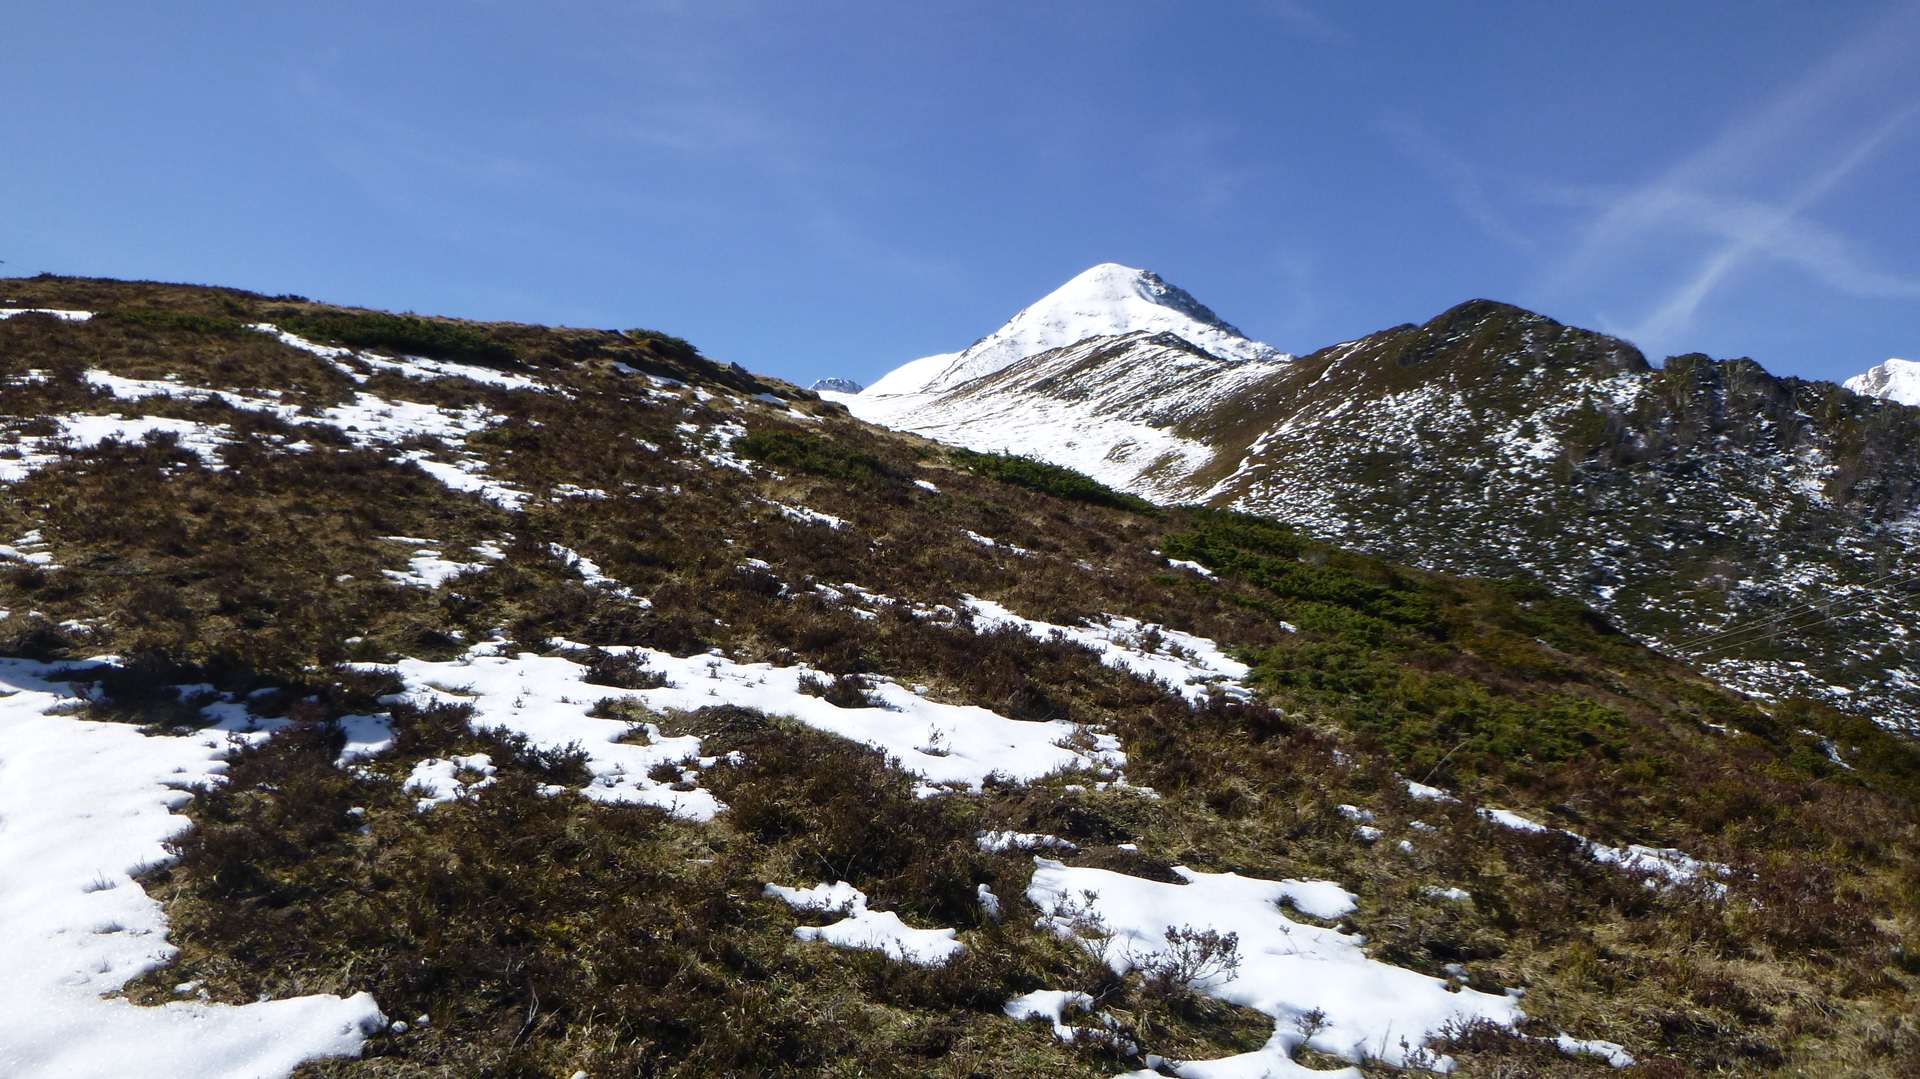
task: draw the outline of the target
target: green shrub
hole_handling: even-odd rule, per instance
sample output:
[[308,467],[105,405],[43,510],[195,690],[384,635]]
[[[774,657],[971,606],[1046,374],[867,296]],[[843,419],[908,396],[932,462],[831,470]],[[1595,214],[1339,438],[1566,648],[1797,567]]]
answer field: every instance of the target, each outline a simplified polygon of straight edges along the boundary
[[99,312],[94,318],[121,324],[167,330],[180,330],[188,332],[213,335],[232,336],[246,332],[246,326],[238,319],[189,312],[136,308],[120,308]]
[[954,462],[976,474],[1066,499],[1142,513],[1155,513],[1156,507],[1146,500],[1133,495],[1116,491],[1077,471],[1022,456],[1001,454],[986,454],[957,448],[949,454]]
[[684,361],[691,361],[701,356],[698,348],[684,338],[651,329],[635,328],[624,331],[624,336],[647,346],[650,350],[663,357]]
[[752,431],[732,444],[734,450],[744,456],[771,465],[831,478],[846,480],[871,481],[891,474],[891,469],[875,456],[849,449],[832,440],[799,432],[780,430]]
[[377,312],[339,312],[315,313],[275,312],[278,326],[305,337],[333,341],[352,348],[384,349],[406,354],[492,366],[512,365],[516,357],[510,348],[468,324]]

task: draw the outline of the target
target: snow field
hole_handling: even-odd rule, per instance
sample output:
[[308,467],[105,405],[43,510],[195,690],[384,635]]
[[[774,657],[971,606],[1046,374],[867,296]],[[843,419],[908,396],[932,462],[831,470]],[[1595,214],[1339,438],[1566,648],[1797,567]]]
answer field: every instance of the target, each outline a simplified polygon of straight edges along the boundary
[[881,749],[922,780],[923,795],[947,788],[978,789],[992,775],[1026,783],[1063,770],[1085,768],[1113,775],[1125,762],[1111,736],[1096,736],[1092,749],[1068,748],[1080,728],[1066,721],[1032,722],[1009,719],[984,708],[931,702],[892,682],[877,679],[869,692],[881,706],[844,708],[800,690],[801,679],[819,675],[808,667],[738,663],[715,654],[682,657],[644,648],[614,647],[609,653],[638,656],[667,680],[660,688],[630,690],[592,684],[583,665],[563,656],[503,655],[501,642],[488,642],[455,660],[440,662],[407,659],[391,665],[407,683],[407,695],[417,703],[462,703],[474,706],[473,728],[517,731],[546,749],[577,743],[586,751],[594,780],[582,793],[601,801],[650,803],[696,819],[709,819],[722,807],[706,790],[677,791],[646,776],[657,764],[699,760],[700,741],[694,736],[667,737],[653,727],[648,746],[619,742],[629,724],[586,714],[603,698],[631,699],[656,712],[733,705],[791,717],[807,725]]
[[[1330,881],[1270,880],[1174,867],[1185,883],[1163,883],[1094,868],[1074,868],[1039,857],[1027,897],[1046,914],[1041,923],[1065,937],[1077,937],[1119,974],[1132,970],[1175,948],[1168,934],[1184,927],[1237,935],[1239,966],[1195,983],[1196,991],[1264,1013],[1276,1021],[1274,1038],[1255,1052],[1181,1066],[1177,1074],[1195,1076],[1327,1075],[1295,1064],[1291,1055],[1303,1045],[1355,1062],[1378,1059],[1394,1067],[1419,1066],[1446,1071],[1451,1062],[1422,1049],[1428,1038],[1450,1025],[1483,1019],[1509,1028],[1524,1017],[1514,999],[1450,985],[1447,981],[1373,960],[1362,951],[1363,937],[1287,918],[1282,903],[1319,920],[1336,919],[1354,910],[1354,897]],[[1308,1037],[1309,1012],[1324,1017]]]
[[167,860],[162,843],[188,827],[174,811],[192,799],[194,787],[219,782],[234,740],[263,737],[208,730],[186,736],[146,735],[130,725],[80,720],[60,713],[81,700],[50,666],[16,658],[0,660],[0,834],[0,954],[0,1015],[0,1074],[63,1076],[195,1075],[240,1078],[288,1075],[299,1063],[321,1056],[358,1056],[365,1038],[386,1028],[386,1020],[370,996],[308,996],[236,1006],[189,1001],[148,1008],[101,996],[172,959],[163,910],[132,878],[142,869]]

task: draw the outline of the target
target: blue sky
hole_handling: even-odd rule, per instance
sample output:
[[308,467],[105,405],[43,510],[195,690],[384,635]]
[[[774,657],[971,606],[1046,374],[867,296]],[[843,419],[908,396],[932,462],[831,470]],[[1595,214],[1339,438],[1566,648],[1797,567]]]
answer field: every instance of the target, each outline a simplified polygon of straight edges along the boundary
[[1156,269],[1254,336],[1299,353],[1485,295],[1630,338],[1656,357],[1685,350],[1754,357],[1773,370],[1835,379],[1920,345],[1920,3],[1340,4],[1299,0],[1234,3],[588,3],[70,4],[25,0],[9,6],[0,88],[0,270],[190,280],[422,312],[613,327],[654,326],[691,338],[711,355],[802,381],[832,373],[868,380],[909,357],[961,347],[1088,264],[1112,260]]

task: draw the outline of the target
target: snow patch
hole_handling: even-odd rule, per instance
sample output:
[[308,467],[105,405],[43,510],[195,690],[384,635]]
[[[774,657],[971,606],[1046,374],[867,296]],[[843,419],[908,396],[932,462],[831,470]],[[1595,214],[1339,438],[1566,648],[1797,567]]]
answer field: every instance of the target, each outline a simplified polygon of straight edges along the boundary
[[1216,689],[1241,698],[1249,694],[1242,681],[1250,674],[1250,667],[1230,657],[1212,640],[1118,615],[1106,615],[1090,626],[1065,626],[1019,617],[1000,604],[968,595],[962,601],[978,625],[988,627],[1011,626],[1039,639],[1059,637],[1096,651],[1105,665],[1125,670],[1141,678],[1166,683],[1190,701],[1199,702]]
[[[1304,1045],[1356,1063],[1375,1057],[1394,1067],[1420,1065],[1444,1072],[1452,1062],[1423,1048],[1428,1039],[1451,1024],[1485,1020],[1509,1028],[1524,1017],[1514,999],[1476,991],[1366,957],[1359,936],[1290,919],[1281,911],[1283,902],[1317,918],[1335,919],[1353,910],[1354,897],[1332,882],[1262,879],[1174,867],[1183,883],[1163,883],[1094,868],[1073,868],[1038,857],[1027,897],[1046,914],[1041,923],[1064,937],[1079,939],[1117,972],[1125,973],[1177,949],[1169,934],[1185,927],[1237,936],[1238,968],[1201,981],[1194,988],[1224,1001],[1258,1010],[1276,1020],[1275,1033],[1266,1045],[1250,1053],[1184,1066],[1179,1074],[1196,1076],[1325,1075],[1292,1062],[1292,1054]],[[1312,1011],[1324,1020],[1309,1039],[1298,1025]]]
[[796,909],[845,913],[843,920],[820,927],[804,926],[795,928],[794,935],[801,940],[816,940],[841,948],[879,951],[894,959],[929,966],[943,964],[965,949],[956,938],[956,929],[918,929],[907,926],[895,913],[868,909],[866,894],[844,881],[798,890],[768,883],[765,894],[781,899]]
[[18,659],[0,661],[0,925],[5,925],[7,975],[0,983],[0,1073],[12,1075],[167,1075],[284,1076],[304,1061],[327,1056],[358,1056],[366,1038],[387,1026],[370,995],[313,995],[234,1006],[191,1001],[146,1008],[105,995],[173,959],[163,908],[146,894],[133,875],[169,859],[162,844],[189,826],[174,810],[193,799],[193,788],[219,782],[234,740],[218,730],[179,736],[144,734],[131,725],[83,720],[55,713],[81,702],[53,667]]

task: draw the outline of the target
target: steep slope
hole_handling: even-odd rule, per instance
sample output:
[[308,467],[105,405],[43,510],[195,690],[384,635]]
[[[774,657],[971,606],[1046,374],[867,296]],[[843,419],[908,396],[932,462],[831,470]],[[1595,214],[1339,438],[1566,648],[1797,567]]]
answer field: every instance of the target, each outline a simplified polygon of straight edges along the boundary
[[1842,384],[1845,388],[1861,395],[1876,397],[1910,406],[1920,406],[1920,361],[1891,358],[1865,372],[1847,379]]
[[1228,363],[1172,332],[1139,331],[1091,338],[1024,358],[945,393],[826,395],[866,421],[904,429],[976,450],[1031,456],[1076,469],[1109,484],[1163,500],[1180,502],[1191,488],[1191,477],[1209,467],[1218,452],[1203,430],[1187,437],[1176,430],[1185,422],[1200,419],[1220,401],[1233,398],[1242,388],[1269,380],[1289,358]]
[[876,396],[919,393],[960,355],[956,352],[931,355],[908,362],[890,371],[861,392]]
[[866,392],[875,395],[936,392],[992,374],[1026,358],[1093,338],[1128,333],[1173,333],[1205,352],[1226,361],[1274,361],[1288,358],[1270,346],[1250,340],[1186,292],[1147,271],[1110,263],[1093,266],[1012,317],[1007,323],[955,355],[918,359],[886,375]]
[[1865,402],[1830,384],[1775,378],[1750,361],[1681,356],[1654,370],[1632,346],[1504,305],[1475,300],[1419,326],[1401,326],[1282,364],[1215,368],[1176,348],[1116,348],[1100,339],[931,396],[846,403],[867,419],[975,448],[1006,449],[1069,465],[1156,500],[1230,506],[1270,515],[1324,537],[1427,567],[1495,577],[1525,576],[1594,605],[1633,633],[1695,658],[1728,683],[1770,699],[1804,693],[1892,725],[1920,728],[1920,649],[1909,636],[1916,619],[1915,511],[1920,505],[1920,413]]
[[1060,468],[955,450],[861,424],[816,395],[709,360],[672,335],[423,319],[226,290],[40,277],[1,284],[0,317],[0,913],[9,929],[0,1073],[218,1073],[327,1075],[1108,1074],[1148,1067],[1264,1074],[1457,1065],[1464,1074],[1598,1075],[1634,1060],[1649,1073],[1894,1073],[1913,1057],[1920,760],[1909,742],[1817,704],[1757,709],[1545,590],[1410,569],[1232,511],[1155,508]]

